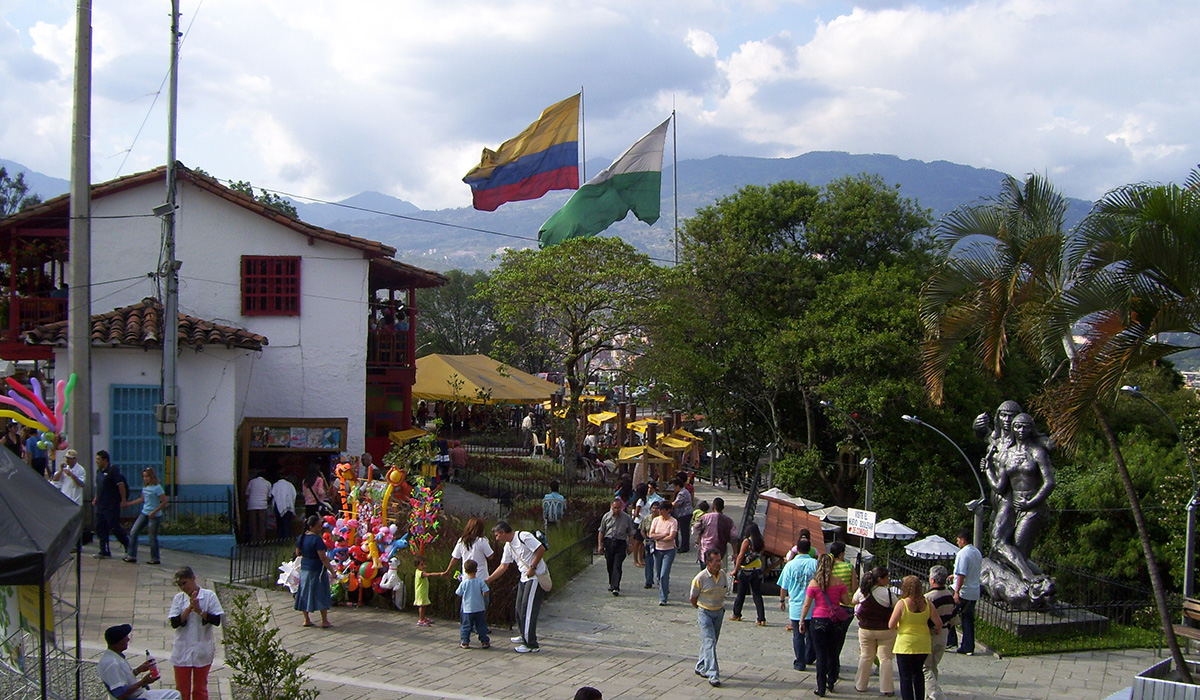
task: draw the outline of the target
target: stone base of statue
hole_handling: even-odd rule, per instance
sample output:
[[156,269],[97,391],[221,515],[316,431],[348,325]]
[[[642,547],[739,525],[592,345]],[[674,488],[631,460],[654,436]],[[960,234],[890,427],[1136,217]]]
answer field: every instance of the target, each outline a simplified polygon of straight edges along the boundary
[[1051,578],[1043,574],[1031,580],[1026,580],[1015,570],[991,558],[984,558],[982,562],[980,583],[982,589],[993,601],[997,601],[1014,610],[1029,610],[1045,608],[1054,603],[1055,585]]
[[1110,619],[1084,609],[1056,605],[1052,605],[1040,610],[1014,610],[985,599],[979,602],[976,615],[995,626],[1020,638],[1027,638],[1040,636],[1072,634],[1103,635],[1109,631]]

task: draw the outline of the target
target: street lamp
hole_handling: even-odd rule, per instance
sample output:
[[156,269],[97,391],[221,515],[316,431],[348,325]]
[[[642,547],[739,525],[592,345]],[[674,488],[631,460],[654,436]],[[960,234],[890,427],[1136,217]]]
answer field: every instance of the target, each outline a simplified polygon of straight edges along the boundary
[[1187,505],[1186,533],[1185,540],[1185,564],[1184,593],[1185,597],[1195,597],[1195,539],[1197,520],[1197,510],[1200,505],[1200,486],[1197,482],[1196,472],[1190,458],[1190,454],[1176,423],[1168,413],[1156,402],[1141,392],[1137,386],[1124,385],[1119,390],[1123,392],[1146,401],[1156,408],[1166,419],[1174,431],[1190,471],[1193,483],[1193,493]]
[[851,414],[845,411],[828,400],[822,400],[818,403],[824,407],[833,409],[845,416],[862,436],[869,452],[869,456],[860,461],[860,466],[866,467],[865,506],[865,510],[873,511],[874,474],[875,460],[873,449],[865,432]]
[[941,430],[921,420],[916,415],[902,415],[902,420],[915,425],[921,425],[935,432],[955,447],[964,460],[967,468],[975,478],[980,490],[980,497],[965,504],[968,509],[974,516],[974,545],[982,548],[984,533],[984,518],[987,501],[986,491],[977,469],[958,444]]

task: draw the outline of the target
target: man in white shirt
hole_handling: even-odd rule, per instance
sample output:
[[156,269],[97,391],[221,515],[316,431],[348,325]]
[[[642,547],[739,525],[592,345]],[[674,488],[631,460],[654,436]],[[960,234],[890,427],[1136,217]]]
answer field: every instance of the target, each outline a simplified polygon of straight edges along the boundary
[[955,651],[960,654],[973,655],[975,644],[974,615],[975,607],[980,597],[980,582],[982,559],[982,554],[971,542],[971,531],[964,528],[958,532],[957,543],[960,549],[955,559],[954,572],[955,576],[954,595],[955,605],[965,602],[960,615],[962,634],[961,644]]
[[[113,696],[119,700],[129,700],[135,698],[151,700],[181,700],[181,695],[178,691],[169,689],[147,690],[148,686],[157,679],[157,672],[151,672],[153,664],[149,659],[134,669],[125,658],[124,653],[130,644],[132,627],[129,623],[108,628],[105,632],[105,640],[108,648],[102,655],[98,663],[98,670],[101,678]],[[135,677],[138,673],[146,673],[140,680]]]
[[245,491],[247,502],[247,519],[249,527],[249,541],[254,542],[260,542],[266,540],[267,510],[272,484],[257,471],[254,477],[247,484]]
[[538,581],[539,576],[548,576],[548,568],[543,559],[546,549],[532,533],[525,531],[515,532],[506,521],[498,521],[492,529],[497,541],[505,543],[500,566],[485,581],[490,586],[505,573],[510,564],[517,564],[521,574],[516,594],[516,613],[520,635],[509,640],[517,644],[516,653],[531,653],[540,651],[536,634],[537,619],[544,592]]
[[359,480],[374,480],[382,476],[378,473],[379,467],[373,463],[373,455],[368,452],[364,452],[361,456],[359,467]]
[[276,532],[278,538],[290,538],[292,534],[292,522],[295,512],[295,505],[297,494],[295,486],[285,477],[281,477],[272,486],[270,492],[270,500],[275,511],[276,519]]
[[65,460],[50,479],[60,490],[66,496],[77,504],[82,506],[86,473],[83,466],[77,463],[77,450],[68,448],[65,453]]

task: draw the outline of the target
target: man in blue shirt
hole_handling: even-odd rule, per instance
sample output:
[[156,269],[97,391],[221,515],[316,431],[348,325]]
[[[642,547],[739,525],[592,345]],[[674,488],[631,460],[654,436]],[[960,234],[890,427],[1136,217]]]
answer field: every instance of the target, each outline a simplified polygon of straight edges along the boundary
[[809,540],[800,540],[797,545],[798,555],[787,563],[781,573],[778,582],[780,589],[780,604],[781,610],[787,609],[792,622],[793,638],[793,646],[795,657],[793,664],[794,669],[802,672],[806,670],[806,661],[807,649],[805,632],[800,631],[800,621],[807,588],[816,571],[818,561],[810,556],[811,546]]
[[127,483],[120,470],[112,466],[107,451],[103,450],[96,453],[96,466],[97,470],[96,491],[92,502],[95,514],[95,525],[100,551],[92,556],[99,559],[112,557],[109,546],[110,533],[125,547],[129,547],[129,540],[120,523],[120,511],[127,503]]
[[957,541],[960,550],[956,556],[954,570],[955,577],[954,594],[955,605],[966,602],[960,614],[962,637],[960,646],[956,649],[957,653],[970,655],[974,653],[975,642],[974,615],[976,605],[980,597],[980,580],[982,560],[982,554],[971,542],[971,531],[964,528],[958,532]]

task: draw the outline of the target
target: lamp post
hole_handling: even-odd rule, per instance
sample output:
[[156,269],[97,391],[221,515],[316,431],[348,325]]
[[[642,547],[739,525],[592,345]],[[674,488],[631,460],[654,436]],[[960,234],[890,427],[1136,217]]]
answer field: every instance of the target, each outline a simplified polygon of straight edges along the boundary
[[964,460],[968,470],[975,478],[980,490],[980,497],[965,504],[968,509],[974,516],[974,544],[978,547],[982,548],[984,533],[984,518],[987,501],[987,494],[977,469],[958,444],[941,430],[921,420],[916,415],[902,415],[902,420],[911,424],[924,426],[935,432],[956,448]]
[[1193,490],[1191,497],[1186,507],[1187,512],[1185,542],[1185,562],[1184,591],[1185,597],[1195,597],[1195,553],[1194,549],[1197,519],[1197,510],[1200,505],[1200,486],[1197,482],[1196,472],[1178,426],[1169,414],[1156,402],[1141,392],[1137,386],[1124,385],[1119,390],[1123,392],[1146,401],[1157,409],[1172,427],[1182,450],[1192,478]]
[[860,466],[866,467],[865,504],[865,510],[873,511],[874,474],[875,460],[873,449],[865,432],[851,414],[845,411],[828,400],[820,400],[819,405],[836,410],[848,419],[863,438],[867,447],[869,456],[861,461]]

